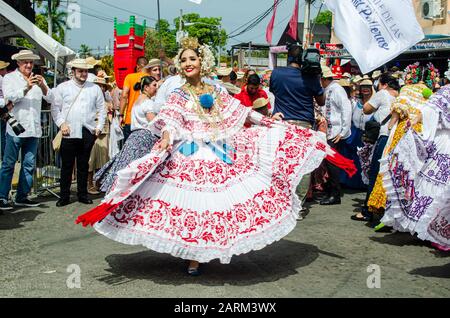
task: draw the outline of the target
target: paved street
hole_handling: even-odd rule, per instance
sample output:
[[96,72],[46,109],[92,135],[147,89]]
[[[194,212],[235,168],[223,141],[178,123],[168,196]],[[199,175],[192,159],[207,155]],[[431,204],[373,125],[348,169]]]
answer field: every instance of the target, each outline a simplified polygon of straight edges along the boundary
[[[159,254],[140,247],[133,247],[114,242],[96,233],[93,229],[74,224],[75,217],[88,209],[77,202],[63,209],[55,208],[55,201],[45,201],[42,208],[22,209],[0,216],[0,296],[5,297],[450,297],[450,255],[437,252],[424,243],[406,233],[376,233],[361,222],[350,221],[350,216],[364,197],[362,193],[352,194],[346,193],[342,205],[330,207],[313,206],[307,218],[299,223],[293,232],[282,240],[260,251],[234,258],[230,265],[222,265],[215,261],[203,267],[204,274],[196,278],[185,275],[185,262],[167,255]],[[381,288],[367,288],[367,268],[371,263],[380,266]],[[69,276],[67,269],[70,264],[77,264],[81,271],[81,288],[68,288],[66,282]]]

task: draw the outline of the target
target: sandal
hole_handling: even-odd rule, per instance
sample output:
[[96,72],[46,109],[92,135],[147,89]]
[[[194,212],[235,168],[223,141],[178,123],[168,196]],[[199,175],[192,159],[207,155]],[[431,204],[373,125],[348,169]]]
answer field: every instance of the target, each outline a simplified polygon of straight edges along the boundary
[[189,274],[187,275],[194,276],[198,276],[200,275],[199,266],[195,268],[188,268],[187,273]]
[[351,218],[352,220],[359,221],[363,221],[367,222],[371,220],[369,218],[365,216],[359,217],[358,214],[354,214],[356,215],[352,215]]

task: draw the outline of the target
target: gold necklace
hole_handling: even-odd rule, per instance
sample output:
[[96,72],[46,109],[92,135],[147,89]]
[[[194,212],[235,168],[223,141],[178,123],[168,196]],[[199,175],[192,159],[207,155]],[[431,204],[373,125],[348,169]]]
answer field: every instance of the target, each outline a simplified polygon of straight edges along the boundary
[[[223,117],[218,106],[218,105],[222,105],[220,98],[218,98],[211,93],[214,99],[214,103],[207,113],[205,109],[201,104],[197,93],[192,90],[192,85],[188,84],[190,85],[186,85],[191,98],[193,99],[195,105],[194,110],[198,116],[200,120],[207,123],[213,130],[212,141],[216,141],[218,136],[219,124],[221,122],[223,122]],[[203,84],[203,88],[205,87]]]

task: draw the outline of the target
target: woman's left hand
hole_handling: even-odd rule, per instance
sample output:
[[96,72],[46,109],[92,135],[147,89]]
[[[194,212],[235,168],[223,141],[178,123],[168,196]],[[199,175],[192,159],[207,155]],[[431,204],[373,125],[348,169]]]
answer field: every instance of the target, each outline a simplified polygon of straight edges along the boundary
[[284,116],[281,112],[277,112],[279,113],[273,114],[271,118],[277,121],[281,121],[284,117]]

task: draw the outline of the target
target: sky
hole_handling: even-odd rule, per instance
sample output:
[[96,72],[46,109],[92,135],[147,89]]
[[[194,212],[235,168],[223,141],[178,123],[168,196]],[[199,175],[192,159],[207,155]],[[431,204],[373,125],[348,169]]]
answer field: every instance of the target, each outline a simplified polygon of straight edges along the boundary
[[[77,2],[82,12],[81,17],[81,28],[69,30],[67,36],[66,45],[77,51],[83,43],[94,49],[93,53],[97,54],[98,49],[102,54],[106,48],[112,46],[114,29],[112,20],[115,16],[120,20],[128,20],[131,13],[124,10],[136,12],[137,23],[142,24],[145,18],[148,26],[154,27],[157,19],[157,0],[68,0],[70,2]],[[229,33],[264,12],[273,4],[275,0],[204,0],[198,5],[187,0],[160,0],[160,6],[161,18],[167,20],[172,24],[175,17],[179,17],[181,8],[184,14],[189,13],[197,13],[204,17],[222,17],[222,27]],[[289,21],[293,11],[295,0],[284,0],[278,7],[272,41],[276,44]],[[265,44],[266,28],[272,15],[268,15],[255,29],[234,39],[229,39],[227,46],[249,41],[260,44]],[[315,18],[321,3],[321,0],[316,0],[311,7],[312,11],[311,17]],[[305,1],[300,0],[299,21],[303,21],[305,5]],[[66,5],[67,0],[62,1],[62,6]]]

